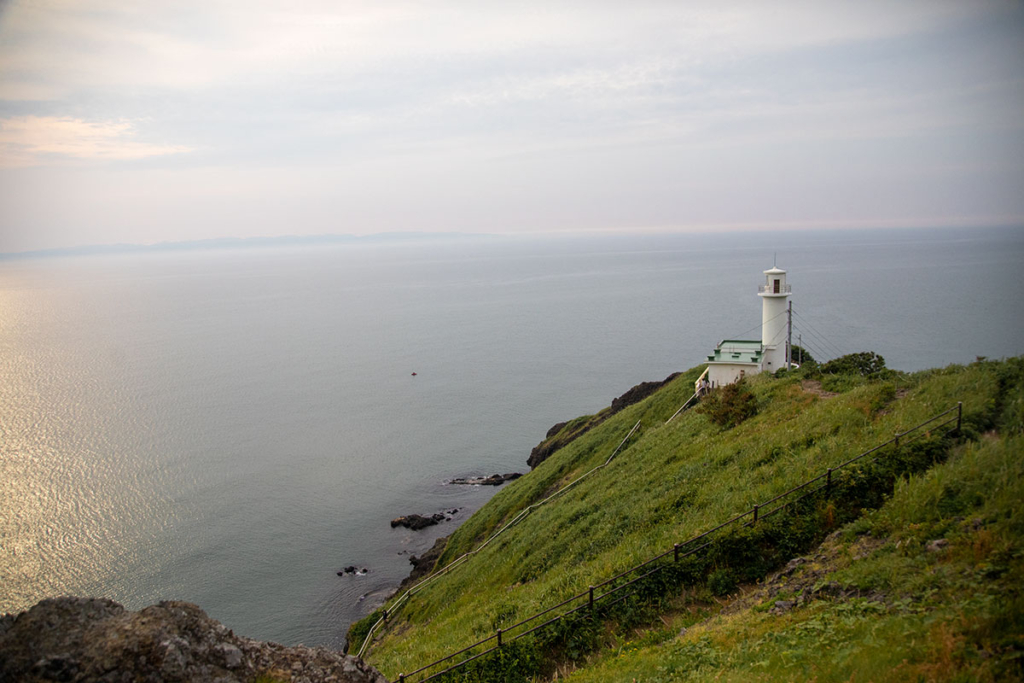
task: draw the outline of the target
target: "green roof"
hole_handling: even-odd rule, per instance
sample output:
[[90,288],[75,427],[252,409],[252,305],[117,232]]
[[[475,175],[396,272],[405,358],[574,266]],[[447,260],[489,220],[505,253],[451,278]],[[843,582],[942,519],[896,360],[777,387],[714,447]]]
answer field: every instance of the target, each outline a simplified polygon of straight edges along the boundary
[[707,361],[713,363],[741,363],[760,364],[763,356],[763,347],[761,341],[743,340],[722,340],[712,354],[707,357]]

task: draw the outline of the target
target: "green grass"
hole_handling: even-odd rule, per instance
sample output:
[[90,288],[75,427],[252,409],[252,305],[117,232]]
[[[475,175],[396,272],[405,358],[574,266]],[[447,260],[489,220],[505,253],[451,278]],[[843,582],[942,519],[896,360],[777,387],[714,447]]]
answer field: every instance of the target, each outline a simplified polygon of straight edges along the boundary
[[[632,642],[600,653],[568,679],[580,683],[612,680],[661,681],[770,681],[787,680],[844,681],[1022,681],[1021,657],[1024,652],[1024,515],[1019,502],[1024,499],[1024,437],[990,438],[960,448],[948,462],[902,482],[890,500],[878,510],[847,526],[837,541],[841,565],[819,580],[875,597],[811,600],[783,616],[757,607],[711,618],[688,630],[655,643]],[[883,543],[872,555],[855,561],[849,553],[862,533],[877,536]],[[926,550],[928,541],[944,537],[950,544],[937,553]],[[958,491],[953,504],[944,507],[952,484]]]
[[[638,420],[642,426],[611,464],[580,483],[573,491],[534,512],[447,576],[420,593],[398,612],[369,653],[368,660],[391,678],[439,658],[606,579],[773,496],[963,400],[965,433],[973,439],[996,427],[1001,415],[1022,415],[1020,358],[1001,363],[987,362],[908,375],[890,373],[887,379],[850,381],[841,394],[827,399],[802,389],[799,371],[778,379],[758,375],[749,383],[758,403],[757,415],[728,430],[717,426],[697,410],[683,413],[667,426],[665,422],[688,397],[702,366],[688,371],[645,400],[622,411],[559,450],[535,470],[505,488],[459,528],[450,541],[441,565],[476,547],[521,510],[606,460]],[[611,643],[621,643],[638,622],[667,623],[655,613],[674,599],[667,593],[633,614],[618,612],[587,632],[558,634],[554,640],[527,642],[504,656],[518,661],[518,680],[597,656]],[[647,646],[628,656],[607,658],[596,665],[609,667],[605,680],[620,680],[616,661],[637,658],[663,659],[667,650],[680,649],[679,661],[716,662],[739,654],[720,643],[687,638],[667,645]],[[821,612],[822,629],[862,628],[850,614],[831,615]],[[768,540],[786,545],[787,521],[781,520],[755,541],[764,549]],[[952,489],[945,494],[952,507],[976,504],[971,489]],[[729,589],[729,574],[747,576],[734,558],[719,574],[722,590]],[[853,488],[838,512],[856,514]],[[813,537],[793,524],[793,547]],[[671,624],[694,617],[692,610],[668,620]],[[831,511],[818,507],[816,521],[828,519]],[[780,558],[770,556],[753,563],[766,566]],[[898,497],[911,488],[909,482],[897,485]],[[865,491],[865,497],[881,502],[877,491]],[[884,624],[886,614],[871,619]]]

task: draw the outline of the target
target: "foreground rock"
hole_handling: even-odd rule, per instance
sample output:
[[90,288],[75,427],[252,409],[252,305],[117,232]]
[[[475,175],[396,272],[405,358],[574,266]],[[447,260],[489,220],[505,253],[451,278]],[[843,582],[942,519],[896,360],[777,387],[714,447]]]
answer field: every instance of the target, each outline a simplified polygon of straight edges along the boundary
[[63,597],[44,600],[22,614],[0,616],[0,681],[44,682],[48,681],[128,683],[138,681],[162,681],[170,683],[193,681],[247,682],[258,678],[313,683],[388,683],[380,673],[357,658],[323,648],[290,647],[239,637],[189,602],[162,602],[133,613],[111,600]]

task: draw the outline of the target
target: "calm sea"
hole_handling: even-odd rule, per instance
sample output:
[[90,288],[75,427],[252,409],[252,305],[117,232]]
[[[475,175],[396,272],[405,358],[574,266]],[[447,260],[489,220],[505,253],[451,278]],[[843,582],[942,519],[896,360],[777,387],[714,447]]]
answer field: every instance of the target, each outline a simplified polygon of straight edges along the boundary
[[[68,593],[109,596],[135,609],[162,599],[192,600],[242,635],[294,644],[341,646],[346,628],[408,572],[408,554],[419,553],[492,495],[493,489],[443,485],[450,477],[526,470],[525,457],[553,423],[598,410],[632,385],[697,365],[722,337],[759,337],[761,272],[776,259],[792,283],[796,333],[820,357],[873,349],[897,369],[912,370],[1024,353],[1024,230],[979,229],[815,232],[525,239],[496,238],[301,248],[264,248],[0,261],[0,612],[21,610],[46,596]],[[393,516],[462,508],[455,520],[421,533],[389,528]],[[336,576],[347,564],[369,569],[367,576]]]

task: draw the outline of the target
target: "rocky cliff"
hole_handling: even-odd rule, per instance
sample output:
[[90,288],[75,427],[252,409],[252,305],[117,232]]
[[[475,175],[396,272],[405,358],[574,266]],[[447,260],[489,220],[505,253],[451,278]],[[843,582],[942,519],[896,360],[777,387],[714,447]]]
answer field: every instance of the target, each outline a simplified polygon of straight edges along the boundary
[[322,648],[290,647],[239,637],[189,602],[163,602],[134,613],[108,599],[64,597],[44,600],[24,613],[0,617],[0,681],[137,682],[217,681],[222,683],[292,681],[299,683],[388,683],[380,673],[357,658]]
[[533,448],[527,462],[531,469],[535,468],[555,452],[628,407],[643,400],[676,378],[681,373],[673,373],[660,382],[643,382],[633,387],[620,396],[612,400],[611,406],[592,416],[588,416],[571,421],[558,423],[549,429],[543,441]]

